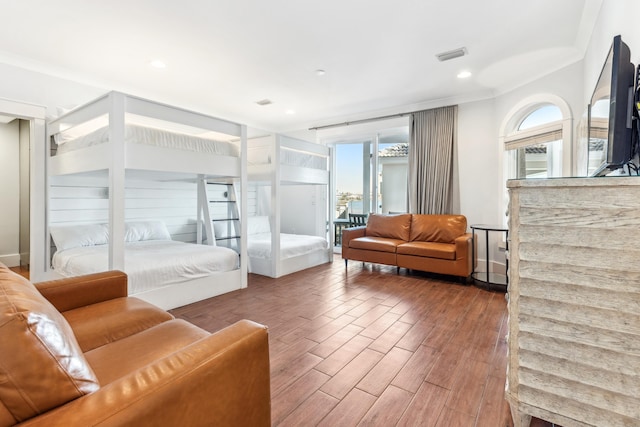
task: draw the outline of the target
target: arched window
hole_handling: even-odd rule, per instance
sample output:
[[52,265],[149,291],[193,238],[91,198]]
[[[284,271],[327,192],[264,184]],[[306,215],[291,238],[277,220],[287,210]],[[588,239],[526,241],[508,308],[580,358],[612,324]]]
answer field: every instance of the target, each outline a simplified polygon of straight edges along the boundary
[[[503,213],[508,211],[508,193],[506,185],[506,181],[510,179],[517,179],[569,176],[575,173],[572,163],[573,154],[572,133],[573,121],[570,107],[566,101],[557,95],[546,93],[532,95],[523,99],[511,108],[504,118],[501,125],[498,138],[500,150],[501,173],[500,186]],[[505,225],[507,220],[505,215],[504,219]]]
[[507,158],[508,179],[516,178],[520,179],[558,177],[562,176],[563,156],[563,114],[558,106],[548,103],[539,103],[530,106],[525,110],[521,110],[519,115],[513,118],[511,122],[515,124],[510,132],[504,138],[504,148]]

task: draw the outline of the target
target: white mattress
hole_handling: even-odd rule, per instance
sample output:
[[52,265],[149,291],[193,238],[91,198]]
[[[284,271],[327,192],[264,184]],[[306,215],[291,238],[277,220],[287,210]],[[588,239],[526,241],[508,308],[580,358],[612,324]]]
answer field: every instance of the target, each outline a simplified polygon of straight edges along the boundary
[[[239,258],[236,252],[227,248],[193,244],[167,240],[149,240],[126,243],[125,248],[125,271],[129,277],[128,284],[129,295],[144,291],[190,280],[205,277],[213,273],[230,271],[238,268]],[[108,270],[108,245],[78,247],[56,252],[52,261],[54,270],[65,277],[74,276],[104,271]]]
[[[160,129],[128,124],[125,127],[125,144],[132,143],[149,145],[166,148],[189,151],[202,152],[211,154],[238,157],[239,153],[238,147],[228,142],[198,137],[189,135],[166,131]],[[105,126],[81,137],[59,142],[57,154],[63,154],[72,151],[108,142],[109,140],[109,127]]]
[[[280,153],[280,163],[286,165],[311,168],[315,169],[326,170],[327,168],[327,158],[325,157],[293,150],[282,149]],[[257,148],[248,148],[248,161],[249,165],[256,165],[271,164],[270,149],[269,147],[261,147]]]
[[[285,259],[310,253],[319,250],[328,249],[328,244],[327,240],[321,237],[317,236],[290,234],[280,233],[280,245],[281,259]],[[247,248],[249,257],[267,259],[271,258],[271,233],[261,233],[248,236]]]

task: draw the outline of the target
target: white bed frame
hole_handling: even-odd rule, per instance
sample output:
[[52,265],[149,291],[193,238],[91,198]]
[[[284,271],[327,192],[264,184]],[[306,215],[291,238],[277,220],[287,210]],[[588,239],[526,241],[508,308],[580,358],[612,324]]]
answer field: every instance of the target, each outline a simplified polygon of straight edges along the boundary
[[[117,92],[111,92],[99,98],[75,109],[48,123],[46,140],[47,152],[51,152],[52,136],[64,130],[104,116],[108,117],[109,142],[49,157],[47,167],[49,176],[89,173],[94,171],[107,170],[109,186],[109,269],[124,270],[124,236],[125,226],[124,203],[125,171],[133,169],[153,173],[166,173],[196,182],[203,179],[219,180],[227,182],[237,181],[241,182],[240,206],[247,206],[247,169],[246,164],[247,126]],[[153,120],[174,124],[178,127],[189,127],[224,135],[230,140],[240,141],[240,157],[235,157],[135,144],[124,144],[125,126],[128,115],[140,116]],[[247,286],[246,209],[241,209],[240,269],[226,273],[218,273],[210,277],[185,282],[135,294],[166,309],[173,308]],[[45,262],[44,277],[53,277],[49,262]],[[47,241],[46,260],[51,258],[50,246]],[[48,225],[45,235],[49,236]]]
[[167,310],[197,302],[209,298],[239,289],[238,283],[242,283],[241,269],[231,271],[216,273],[206,277],[187,281],[141,292],[132,295],[155,305],[163,309]]
[[[307,184],[328,185],[330,175],[329,171],[330,149],[325,146],[277,134],[253,139],[249,143],[248,150],[259,148],[269,147],[271,162],[264,164],[248,164],[248,181],[261,185],[271,185],[271,211],[269,215],[272,240],[271,245],[271,255],[269,259],[249,257],[250,272],[276,278],[334,260],[330,241],[327,248],[298,256],[282,259],[280,255],[281,215],[281,186]],[[327,169],[318,169],[281,163],[282,151],[289,149],[308,154],[318,155],[327,158]],[[329,210],[325,205],[324,210]]]

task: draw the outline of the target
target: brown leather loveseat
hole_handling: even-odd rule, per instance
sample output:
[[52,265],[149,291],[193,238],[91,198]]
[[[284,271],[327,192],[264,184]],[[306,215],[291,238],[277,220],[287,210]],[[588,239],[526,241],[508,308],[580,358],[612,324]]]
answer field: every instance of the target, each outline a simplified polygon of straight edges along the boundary
[[366,226],[343,229],[342,242],[342,255],[346,265],[350,259],[359,261],[391,265],[409,269],[456,276],[467,278],[472,272],[472,235],[467,232],[467,220],[463,215],[437,215],[415,214],[383,215],[371,214]]
[[266,426],[270,425],[270,390],[268,336],[265,327],[249,321],[241,321],[216,333],[211,334],[156,307],[136,298],[127,297],[127,276],[120,272],[110,272],[40,283],[35,285],[0,264],[0,425],[50,426]]

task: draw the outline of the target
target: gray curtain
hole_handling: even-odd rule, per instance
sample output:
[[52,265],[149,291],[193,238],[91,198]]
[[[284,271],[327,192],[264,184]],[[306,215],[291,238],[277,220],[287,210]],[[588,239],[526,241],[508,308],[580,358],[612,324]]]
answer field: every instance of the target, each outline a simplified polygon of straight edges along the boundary
[[457,105],[439,108],[412,113],[410,122],[409,171],[409,208],[411,213],[435,214],[446,214],[453,213],[454,201],[454,166],[457,122]]

